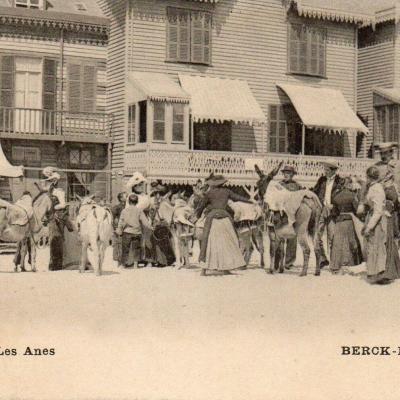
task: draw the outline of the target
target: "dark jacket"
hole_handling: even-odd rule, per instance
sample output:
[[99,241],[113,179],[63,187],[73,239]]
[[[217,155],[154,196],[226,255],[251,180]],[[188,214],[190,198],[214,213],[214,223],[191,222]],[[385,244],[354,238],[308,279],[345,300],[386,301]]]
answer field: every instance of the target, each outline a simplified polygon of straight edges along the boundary
[[248,199],[235,193],[228,188],[220,187],[212,188],[207,192],[199,205],[196,210],[196,214],[199,218],[206,207],[207,211],[218,210],[228,210],[228,200],[237,201],[248,203],[252,202]]
[[[327,177],[324,175],[319,178],[316,184],[312,190],[318,197],[322,204],[324,204],[326,187],[327,181]],[[335,175],[334,181],[332,189],[331,201],[333,200],[332,199],[340,188],[343,180],[339,175]]]

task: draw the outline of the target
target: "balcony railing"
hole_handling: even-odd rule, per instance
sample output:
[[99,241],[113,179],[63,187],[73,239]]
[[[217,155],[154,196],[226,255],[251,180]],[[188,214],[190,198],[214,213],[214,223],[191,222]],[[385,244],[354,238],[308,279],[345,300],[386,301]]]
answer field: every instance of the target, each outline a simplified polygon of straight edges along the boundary
[[107,138],[111,137],[111,132],[112,116],[104,113],[72,113],[65,111],[60,111],[37,109],[0,107],[0,134],[4,137],[18,135],[22,137],[25,135],[37,135],[56,136],[90,138],[90,137]]
[[[147,150],[130,152],[125,154],[126,173],[131,174],[136,171],[145,172],[149,178],[162,179],[169,182],[184,183],[193,183],[196,179],[206,177],[212,172],[225,175],[233,184],[254,184],[258,178],[253,167],[255,163],[264,171],[269,172],[282,161],[287,165],[293,165],[297,171],[296,180],[306,185],[314,183],[323,172],[321,161],[332,159],[328,157],[291,155],[292,154],[260,153],[220,152],[208,151],[183,151],[153,150]],[[366,169],[375,162],[371,159],[345,158],[338,158],[341,176],[350,176],[365,177]]]

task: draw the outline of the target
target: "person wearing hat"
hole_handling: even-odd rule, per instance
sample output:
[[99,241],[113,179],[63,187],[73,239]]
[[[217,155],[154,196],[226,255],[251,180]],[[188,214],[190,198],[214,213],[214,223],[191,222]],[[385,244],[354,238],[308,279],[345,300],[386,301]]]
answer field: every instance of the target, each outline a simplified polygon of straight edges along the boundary
[[[126,185],[128,196],[132,193],[138,197],[138,202],[136,206],[139,209],[143,211],[150,224],[149,212],[152,204],[152,200],[150,196],[146,194],[146,186],[147,180],[142,173],[136,171],[128,181]],[[152,231],[145,226],[144,225],[142,237],[143,238],[142,247],[142,255],[141,260],[146,262],[147,266],[152,266],[155,261],[154,250],[152,242]],[[133,260],[132,253],[129,258],[129,263]],[[127,209],[129,207],[129,203],[127,198],[126,207]]]
[[200,251],[199,260],[202,270],[201,275],[204,276],[207,270],[221,271],[225,274],[229,274],[231,270],[245,267],[246,263],[239,247],[239,241],[234,227],[232,218],[228,210],[228,200],[252,203],[248,198],[238,195],[224,186],[227,181],[227,179],[221,175],[213,175],[208,178],[206,182],[210,189],[204,196],[196,212],[198,219],[206,209],[206,217]]
[[[279,182],[285,188],[290,191],[296,191],[304,189],[299,183],[294,180],[294,176],[297,174],[296,170],[293,166],[287,165],[282,169],[284,179]],[[297,236],[286,240],[285,258],[284,263],[286,269],[292,268],[296,259],[297,247]]]
[[58,186],[59,181],[61,177],[57,171],[52,167],[46,167],[43,171],[44,178],[41,183],[42,190],[48,191],[49,195],[51,196],[54,210],[49,217],[48,227],[49,233],[49,241],[50,253],[49,270],[52,271],[62,270],[64,265],[64,245],[65,227],[71,232],[75,229],[74,228],[69,218],[67,206],[66,208],[65,194],[64,190]]
[[332,216],[333,205],[332,200],[335,195],[342,185],[343,180],[337,173],[339,163],[335,159],[321,162],[324,168],[324,175],[320,177],[312,190],[316,193],[323,207],[318,225],[316,244],[316,249],[317,258],[320,263],[320,268],[322,268],[329,264],[323,245],[323,236],[325,229],[327,229],[328,251],[330,251],[333,239],[334,223]]
[[116,234],[116,230],[118,226],[119,220],[122,212],[126,206],[127,196],[126,192],[120,192],[117,196],[118,203],[112,207],[113,225],[114,230],[113,241],[113,260],[118,262],[118,266],[121,266],[122,248],[122,241],[120,236]]
[[366,268],[368,281],[373,284],[385,284],[399,277],[399,269],[395,259],[395,252],[398,255],[397,249],[393,246],[393,242],[388,248],[387,241],[392,242],[388,236],[387,221],[387,215],[385,208],[386,197],[384,188],[381,182],[381,172],[377,166],[371,166],[366,170],[367,184],[367,193],[363,202],[358,208],[358,214],[367,213],[365,224],[363,228],[362,233],[365,238]]
[[[378,143],[376,147],[379,148],[381,160],[374,165],[377,169],[379,173],[379,177],[378,181],[382,184],[385,194],[385,209],[387,217],[387,233],[386,249],[388,254],[392,255],[395,269],[400,270],[400,259],[398,255],[398,247],[395,239],[400,237],[399,226],[399,213],[400,209],[398,188],[396,188],[395,180],[396,176],[394,175],[399,175],[398,166],[396,160],[393,159],[394,151],[398,146],[397,143],[391,142]],[[397,251],[391,251],[393,246]]]

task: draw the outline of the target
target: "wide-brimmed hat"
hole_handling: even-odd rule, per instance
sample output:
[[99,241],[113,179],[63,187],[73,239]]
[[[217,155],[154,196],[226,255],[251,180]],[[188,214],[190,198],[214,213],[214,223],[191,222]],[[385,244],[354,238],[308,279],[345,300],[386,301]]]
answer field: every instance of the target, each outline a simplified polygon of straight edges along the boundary
[[147,182],[146,178],[139,172],[135,172],[132,176],[128,181],[126,185],[128,189],[130,189],[142,183]]
[[45,167],[42,172],[42,173],[45,177],[45,180],[48,181],[57,181],[61,179],[61,177],[59,173],[57,173],[54,167],[48,166],[50,167]]
[[228,180],[222,175],[213,175],[211,178],[207,179],[206,183],[210,186],[221,186],[227,182]]
[[398,143],[394,142],[382,142],[375,144],[375,146],[380,152],[386,152],[393,151],[395,147],[396,148],[398,147]]
[[321,164],[326,167],[333,169],[335,169],[335,170],[339,168],[339,163],[335,160],[325,160],[320,162],[322,163]]
[[152,182],[150,186],[151,186],[151,194],[149,195],[153,196],[157,193],[162,193],[166,192],[166,188],[167,189],[161,182],[157,181],[153,182]]
[[294,174],[298,174],[297,173],[296,169],[293,166],[287,165],[286,164],[282,170],[282,172],[289,172]]

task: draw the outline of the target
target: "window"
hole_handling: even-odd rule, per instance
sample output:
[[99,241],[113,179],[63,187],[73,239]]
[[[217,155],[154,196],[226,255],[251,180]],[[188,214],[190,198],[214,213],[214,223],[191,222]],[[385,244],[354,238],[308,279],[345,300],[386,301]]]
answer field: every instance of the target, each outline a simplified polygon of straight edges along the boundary
[[12,157],[13,161],[26,165],[30,166],[40,164],[41,160],[41,152],[39,147],[12,146]]
[[327,33],[326,29],[297,24],[289,24],[289,40],[288,46],[289,54],[288,58],[289,66],[289,72],[292,73],[305,74],[319,76],[326,76],[326,41]]
[[136,113],[136,109],[135,105],[129,105],[128,108],[128,119],[127,138],[127,143],[130,144],[135,143],[135,131],[136,127],[135,125]]
[[153,141],[165,141],[165,103],[163,102],[156,101],[152,104],[154,104],[154,108],[153,129]]
[[382,141],[395,142],[399,142],[399,127],[400,129],[399,120],[400,120],[399,105],[389,105],[385,106],[381,106],[375,107],[375,136],[374,140],[377,142]]
[[90,166],[92,163],[92,159],[91,150],[77,149],[70,149],[69,156],[69,162],[72,167],[86,166]]
[[183,142],[184,140],[184,105],[180,103],[175,103],[177,104],[173,104],[173,121],[172,138],[172,142]]
[[45,0],[15,0],[15,6],[18,7],[24,8],[39,9],[43,9],[44,1]]
[[194,123],[194,149],[197,150],[232,151],[232,122],[217,123],[205,122],[203,123]]
[[87,11],[87,8],[85,4],[83,3],[75,3],[75,7],[77,11]]
[[167,58],[169,61],[197,63],[204,64],[210,64],[211,60],[211,47],[212,19],[211,14],[207,12],[167,7]]
[[269,134],[269,151],[272,152],[283,153],[287,152],[287,136],[288,138],[287,129],[287,124],[284,111],[283,106],[277,105],[270,105],[269,116],[270,125]]
[[75,113],[83,112],[86,113],[91,113],[95,112],[96,108],[97,77],[97,68],[93,65],[73,63],[68,64],[68,72],[67,76],[68,80],[68,107],[70,112]]

